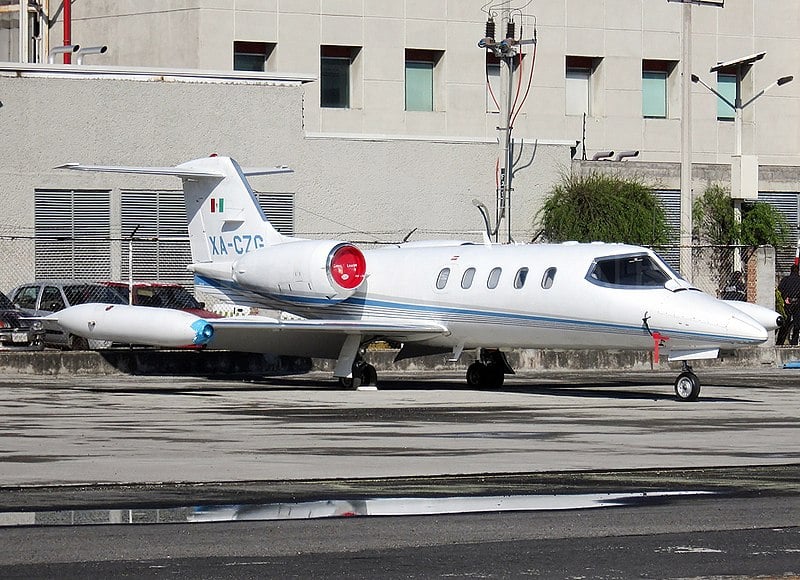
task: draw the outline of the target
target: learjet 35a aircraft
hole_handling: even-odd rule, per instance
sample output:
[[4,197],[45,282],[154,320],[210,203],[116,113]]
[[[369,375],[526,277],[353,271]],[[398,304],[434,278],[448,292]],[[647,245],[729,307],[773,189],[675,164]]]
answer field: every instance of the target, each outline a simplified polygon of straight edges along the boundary
[[229,157],[211,156],[172,167],[133,167],[91,166],[72,163],[59,167],[72,170],[163,175],[181,177],[184,189],[195,281],[202,292],[239,305],[275,309],[297,315],[303,319],[246,317],[205,320],[183,312],[135,306],[90,304],[72,307],[52,315],[71,333],[90,338],[165,346],[196,344],[218,349],[337,359],[334,374],[344,387],[375,384],[376,370],[362,359],[363,348],[377,339],[402,343],[397,359],[447,352],[455,362],[466,351],[477,352],[477,360],[469,365],[466,375],[469,386],[499,387],[511,370],[502,349],[517,348],[595,349],[653,349],[656,363],[661,349],[673,361],[683,361],[683,369],[674,384],[679,400],[696,400],[701,383],[689,366],[689,361],[717,357],[720,350],[761,344],[778,324],[777,313],[753,304],[725,302],[703,293],[677,275],[651,250],[633,245],[590,243],[504,245],[453,241],[414,242],[363,251],[346,241],[303,239],[281,235],[263,215],[246,177],[290,172],[287,167],[245,170]]

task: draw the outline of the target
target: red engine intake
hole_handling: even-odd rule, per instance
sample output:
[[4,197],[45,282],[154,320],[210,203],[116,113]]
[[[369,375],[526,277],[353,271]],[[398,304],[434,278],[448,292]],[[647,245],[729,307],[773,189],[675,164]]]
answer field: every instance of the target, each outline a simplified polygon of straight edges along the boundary
[[353,290],[359,286],[364,280],[366,273],[366,261],[364,256],[360,250],[353,245],[343,244],[332,252],[329,256],[329,263],[327,267],[330,276],[333,282],[346,290]]

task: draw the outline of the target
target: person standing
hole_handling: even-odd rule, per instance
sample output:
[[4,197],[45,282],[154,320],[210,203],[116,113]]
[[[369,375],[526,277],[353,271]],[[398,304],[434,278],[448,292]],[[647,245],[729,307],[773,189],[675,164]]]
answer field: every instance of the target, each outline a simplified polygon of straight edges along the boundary
[[798,265],[794,263],[791,267],[789,275],[784,277],[778,285],[778,289],[783,299],[787,319],[776,341],[777,344],[782,344],[788,333],[789,344],[794,346],[798,345],[798,335],[800,335],[800,277]]

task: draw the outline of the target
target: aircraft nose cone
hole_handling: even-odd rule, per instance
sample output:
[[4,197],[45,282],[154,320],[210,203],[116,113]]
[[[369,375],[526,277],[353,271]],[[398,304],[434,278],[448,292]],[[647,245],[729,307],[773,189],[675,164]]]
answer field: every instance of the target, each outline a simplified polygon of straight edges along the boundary
[[768,332],[763,326],[751,318],[743,314],[737,313],[731,316],[727,325],[727,329],[730,334],[745,343],[750,344],[759,344],[765,342],[768,337]]

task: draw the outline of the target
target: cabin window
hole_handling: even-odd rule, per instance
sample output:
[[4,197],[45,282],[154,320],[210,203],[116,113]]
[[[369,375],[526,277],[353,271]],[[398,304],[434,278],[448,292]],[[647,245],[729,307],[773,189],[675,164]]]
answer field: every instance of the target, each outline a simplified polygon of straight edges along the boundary
[[447,283],[450,273],[450,268],[443,268],[439,273],[436,282],[436,288],[440,290],[444,289]]
[[462,289],[469,289],[473,282],[474,276],[476,271],[475,268],[469,267],[464,273],[462,277],[461,284]]
[[502,270],[500,267],[497,267],[492,269],[489,275],[487,282],[487,287],[490,289],[494,289],[497,287]]
[[648,255],[644,254],[617,256],[596,259],[587,276],[588,280],[596,284],[608,286],[639,287],[661,287],[671,278],[660,265]]
[[541,283],[542,289],[549,289],[552,287],[556,274],[557,268],[553,267],[549,267],[545,272],[542,279]]
[[523,288],[528,274],[529,269],[525,267],[518,269],[514,281],[514,288],[519,289]]

